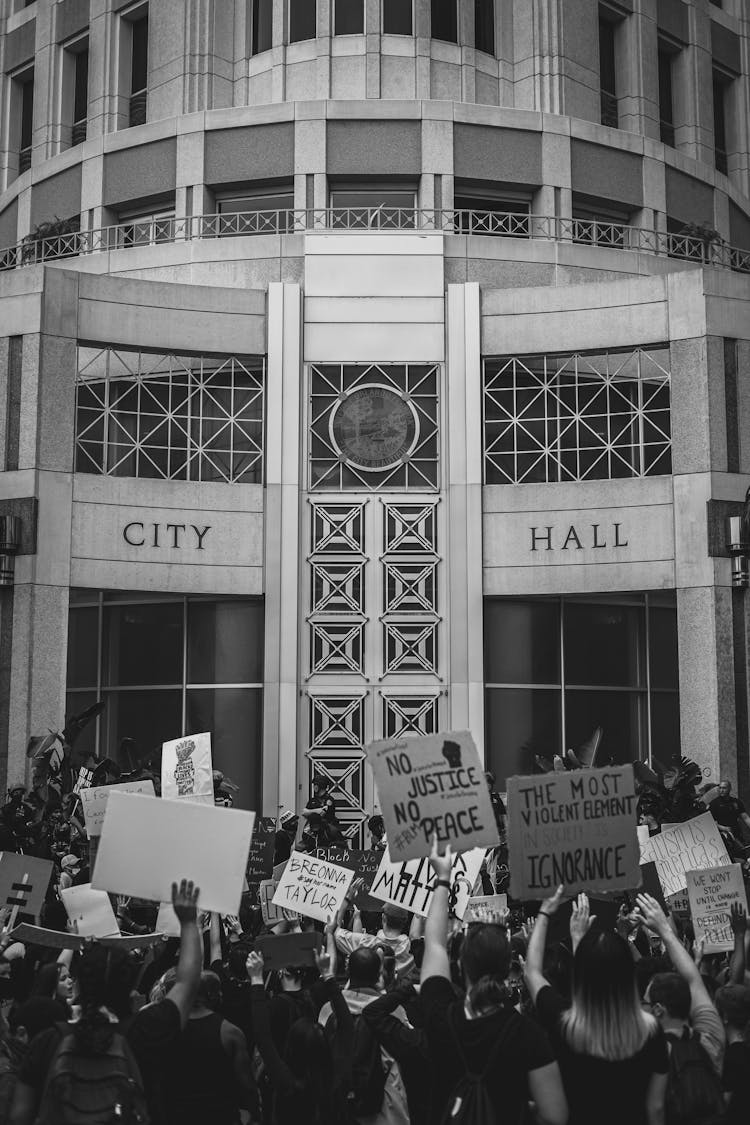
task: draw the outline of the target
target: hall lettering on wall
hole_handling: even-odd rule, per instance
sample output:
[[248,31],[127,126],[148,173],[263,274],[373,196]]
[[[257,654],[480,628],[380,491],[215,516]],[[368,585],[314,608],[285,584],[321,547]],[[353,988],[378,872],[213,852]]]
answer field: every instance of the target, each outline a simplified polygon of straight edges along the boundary
[[199,526],[191,524],[130,521],[122,528],[122,537],[130,547],[151,547],[158,548],[204,550],[204,539],[211,530],[211,525]]
[[601,549],[609,548],[620,549],[630,546],[621,523],[615,522],[608,525],[595,523],[577,526],[572,524],[561,528],[554,525],[530,527],[530,551],[582,550],[586,548]]

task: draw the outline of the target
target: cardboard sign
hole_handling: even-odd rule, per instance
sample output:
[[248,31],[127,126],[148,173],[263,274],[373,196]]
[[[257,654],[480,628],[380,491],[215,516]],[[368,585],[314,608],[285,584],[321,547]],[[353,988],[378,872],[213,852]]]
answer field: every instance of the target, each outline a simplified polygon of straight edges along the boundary
[[[381,862],[370,891],[372,897],[396,905],[423,917],[427,915],[436,879],[428,860],[423,858],[406,862],[393,863],[387,849],[382,854]],[[459,918],[463,918],[475,882],[485,856],[485,849],[479,848],[455,856],[451,872],[451,889],[449,899],[449,910]]]
[[172,883],[190,878],[200,889],[199,909],[226,914],[238,915],[255,813],[199,804],[188,801],[155,800],[146,796],[115,791],[110,796],[92,880],[95,889],[142,898],[155,902],[170,902]]
[[553,894],[558,885],[563,884],[567,896],[583,891],[610,891],[627,890],[639,885],[639,848],[635,821],[636,800],[632,765],[599,769],[587,769],[508,779],[509,845],[509,864],[511,875],[511,895],[521,899],[541,899]]
[[499,894],[483,896],[485,895],[472,896],[469,900],[463,919],[465,923],[469,923],[483,920],[482,915],[485,910],[504,912],[507,908],[507,894]]
[[704,939],[704,953],[733,951],[734,945],[734,935],[731,927],[730,912],[732,904],[739,903],[747,912],[747,901],[741,865],[737,863],[706,869],[686,872],[687,888],[696,940]]
[[11,914],[7,924],[9,929],[23,922],[32,923],[38,919],[46,894],[54,864],[49,860],[3,851],[0,855],[0,907],[10,907]]
[[702,870],[713,867],[729,865],[729,858],[719,829],[712,815],[707,812],[684,823],[679,824],[650,838],[641,849],[642,862],[653,861],[656,865],[657,871],[665,896],[677,895],[687,887],[685,872],[689,870]]
[[[88,939],[82,936],[48,929],[24,923],[14,929],[10,935],[13,941],[17,941],[27,945],[33,945],[50,948],[80,950],[84,948]],[[128,950],[148,947],[162,941],[165,935],[156,932],[152,934],[111,936],[97,939],[98,944],[110,948]]]
[[106,892],[94,890],[89,883],[60,890],[60,896],[70,921],[75,923],[75,932],[80,936],[104,937],[120,935],[119,929],[109,896]]
[[264,971],[274,971],[293,966],[315,965],[315,955],[323,947],[323,936],[315,931],[265,936],[256,938],[252,947],[258,952],[263,954],[264,962]]
[[169,800],[181,800],[214,805],[213,774],[210,733],[207,732],[165,742],[162,747],[161,771],[162,787],[162,797]]
[[261,909],[262,918],[265,925],[272,926],[284,920],[284,915],[281,909],[273,905],[273,899],[278,883],[276,879],[261,881],[259,885],[259,898]]
[[91,787],[80,791],[85,826],[89,839],[100,836],[110,794],[114,791],[137,793],[154,796],[155,793],[152,780],[142,780],[112,785]]
[[268,879],[272,876],[275,844],[275,830],[270,831],[260,828],[256,828],[251,843],[247,860],[245,876],[248,890],[251,894],[253,903],[257,905],[258,897],[258,889],[261,881]]
[[469,851],[478,846],[491,847],[500,843],[489,791],[477,750],[470,732],[458,731],[420,737],[399,737],[370,743],[367,747],[368,762],[373,771],[386,828],[391,859],[396,862],[427,856],[431,852],[433,834],[436,834],[441,853],[449,843],[455,852]]
[[275,905],[327,923],[337,914],[354,876],[352,869],[299,852],[293,852],[279,881],[273,899]]
[[74,793],[79,795],[84,791],[91,786],[94,771],[82,766],[80,767],[77,779],[73,789]]

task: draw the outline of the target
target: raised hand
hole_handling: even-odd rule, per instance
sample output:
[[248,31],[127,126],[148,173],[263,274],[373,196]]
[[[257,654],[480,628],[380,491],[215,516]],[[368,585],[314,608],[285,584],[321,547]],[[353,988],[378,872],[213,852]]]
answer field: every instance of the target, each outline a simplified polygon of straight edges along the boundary
[[550,915],[555,913],[564,900],[564,885],[560,883],[553,895],[543,901],[540,911]]
[[315,953],[315,962],[322,979],[329,979],[333,977],[331,956],[325,949]]
[[172,884],[172,903],[174,911],[181,925],[197,921],[197,907],[200,889],[191,882],[183,879],[178,886],[176,882]]
[[730,912],[730,922],[733,934],[744,934],[748,926],[748,918],[744,907],[739,902],[731,903]]
[[588,896],[582,892],[574,903],[570,921],[570,933],[574,952],[592,924],[595,916],[590,914],[590,906]]
[[252,950],[248,954],[246,962],[246,971],[249,979],[255,984],[263,984],[264,959],[262,953]]
[[450,882],[452,869],[453,857],[450,845],[447,845],[444,854],[441,855],[438,849],[437,834],[434,833],[432,843],[432,850],[429,858],[430,864],[438,879]]
[[638,921],[643,923],[653,932],[663,937],[669,929],[668,919],[658,901],[646,893],[636,895]]

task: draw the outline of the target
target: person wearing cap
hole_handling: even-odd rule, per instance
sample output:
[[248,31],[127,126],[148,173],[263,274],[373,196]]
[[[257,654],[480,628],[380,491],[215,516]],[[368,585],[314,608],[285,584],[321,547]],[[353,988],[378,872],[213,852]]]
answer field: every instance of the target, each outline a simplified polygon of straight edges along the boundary
[[75,877],[79,874],[81,866],[81,862],[79,858],[72,854],[66,854],[61,861],[61,873],[59,883],[60,890],[68,889],[73,885]]
[[387,842],[385,824],[382,814],[374,814],[368,819],[367,826],[371,836],[370,845],[371,850],[382,851],[386,850]]
[[289,859],[296,836],[299,819],[292,811],[285,811],[280,818],[280,826],[275,835],[274,855],[273,864],[275,866]]
[[[396,960],[396,976],[400,981],[414,969],[414,963],[409,936],[411,916],[407,911],[393,904],[384,904],[381,917],[382,925],[375,936],[363,930],[359,909],[353,905],[361,882],[356,879],[352,884],[337,915],[334,937],[337,948],[348,956],[356,949],[364,947],[369,948],[386,946],[392,949]],[[351,904],[353,911],[352,929],[348,930],[341,925],[344,914]]]

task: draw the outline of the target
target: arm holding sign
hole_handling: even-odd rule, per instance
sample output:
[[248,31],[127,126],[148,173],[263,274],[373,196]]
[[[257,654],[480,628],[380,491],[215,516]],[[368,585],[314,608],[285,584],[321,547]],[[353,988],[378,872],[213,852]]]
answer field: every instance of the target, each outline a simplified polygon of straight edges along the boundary
[[744,984],[745,974],[745,937],[748,926],[748,922],[746,912],[740,903],[734,902],[730,907],[730,918],[734,939],[734,948],[731,955],[728,979],[727,983],[734,984]]
[[441,856],[438,851],[436,834],[434,834],[430,862],[437,879],[429,906],[425,929],[425,945],[420,977],[421,984],[431,977],[442,977],[450,981],[450,966],[447,949],[448,913],[452,864],[452,855],[450,845],[446,847],[445,853]]
[[547,936],[548,921],[550,916],[556,912],[562,902],[564,888],[561,884],[552,896],[544,901],[539,911],[529,939],[524,970],[524,975],[532,1002],[535,1002],[538,994],[548,983],[543,973],[544,954]]

